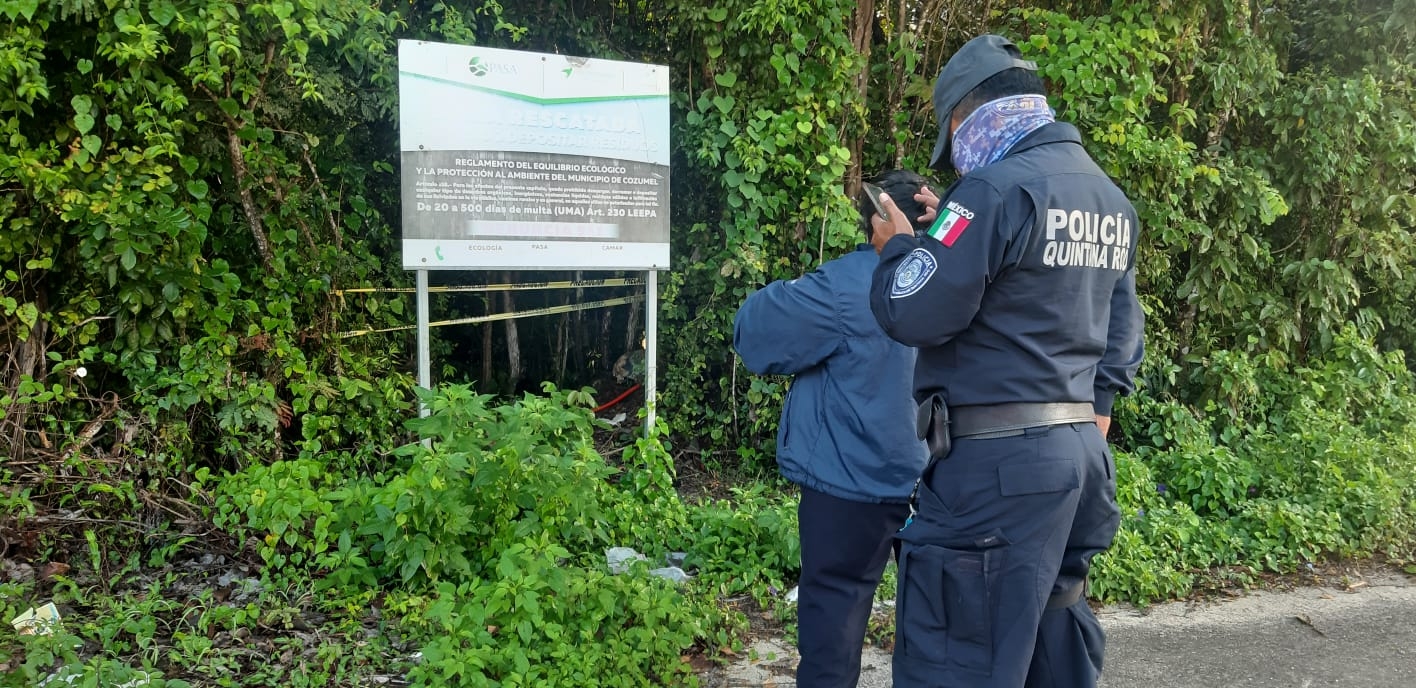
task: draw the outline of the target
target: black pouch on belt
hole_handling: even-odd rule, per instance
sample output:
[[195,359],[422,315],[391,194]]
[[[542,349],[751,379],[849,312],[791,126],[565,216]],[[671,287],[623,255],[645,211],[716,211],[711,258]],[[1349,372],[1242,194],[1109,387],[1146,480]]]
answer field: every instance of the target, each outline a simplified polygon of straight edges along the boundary
[[951,450],[951,439],[948,415],[948,408],[943,397],[938,394],[933,394],[921,404],[917,412],[917,436],[925,441],[929,452],[929,463],[943,459]]

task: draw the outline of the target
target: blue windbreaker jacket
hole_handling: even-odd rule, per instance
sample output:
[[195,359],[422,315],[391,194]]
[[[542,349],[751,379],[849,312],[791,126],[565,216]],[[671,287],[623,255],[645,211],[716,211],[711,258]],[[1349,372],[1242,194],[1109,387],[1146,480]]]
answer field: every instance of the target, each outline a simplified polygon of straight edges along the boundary
[[915,435],[916,404],[911,397],[916,351],[889,338],[870,311],[871,278],[879,260],[869,245],[861,245],[855,252],[828,262],[798,279],[775,282],[749,296],[736,314],[733,344],[748,369],[759,374],[794,375],[783,409],[778,436],[777,460],[782,474],[795,483],[838,498],[867,503],[905,503],[927,459],[926,447]]

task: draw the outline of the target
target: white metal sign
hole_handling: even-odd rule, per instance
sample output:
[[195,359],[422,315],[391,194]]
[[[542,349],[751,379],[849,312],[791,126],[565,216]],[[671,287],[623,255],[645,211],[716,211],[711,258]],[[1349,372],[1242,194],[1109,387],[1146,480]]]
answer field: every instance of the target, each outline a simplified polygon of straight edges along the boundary
[[669,69],[664,66],[416,41],[399,41],[403,263],[404,269],[667,269],[669,265]]

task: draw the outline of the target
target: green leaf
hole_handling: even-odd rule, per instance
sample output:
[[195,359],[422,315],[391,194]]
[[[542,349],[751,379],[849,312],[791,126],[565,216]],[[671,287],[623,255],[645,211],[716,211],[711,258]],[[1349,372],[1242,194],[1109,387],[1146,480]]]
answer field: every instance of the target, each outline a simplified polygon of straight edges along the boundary
[[110,114],[105,117],[105,123],[109,128],[115,132],[121,130],[122,126],[122,118],[116,114]]
[[98,136],[94,135],[87,135],[82,137],[82,141],[81,141],[83,149],[92,155],[97,155],[101,148],[102,142]]
[[813,130],[813,125],[808,121],[802,121],[796,122],[796,127],[800,132],[805,133],[809,133]]
[[74,116],[74,124],[80,134],[86,134],[91,131],[95,123],[94,119],[90,114],[82,113]]
[[91,60],[85,59],[79,59],[76,66],[80,74],[87,74],[94,68],[94,64]]
[[731,88],[737,83],[737,75],[733,72],[725,72],[715,76],[715,82],[719,85],[725,88]]
[[199,167],[199,163],[195,157],[189,156],[183,156],[180,161],[180,164],[183,170],[189,175],[194,174]]
[[219,101],[219,106],[224,113],[233,118],[240,112],[240,106],[233,98],[224,98]]
[[709,11],[708,16],[709,20],[715,22],[722,22],[727,18],[728,12],[727,8],[722,7],[718,7]]
[[190,180],[186,186],[189,193],[194,197],[198,199],[203,199],[207,196],[209,189],[208,185],[204,180]]
[[712,102],[722,113],[726,114],[730,112],[735,103],[735,99],[730,96],[716,96],[712,98]]
[[136,266],[137,258],[135,251],[130,247],[123,252],[121,259],[121,263],[125,270],[131,271]]
[[160,0],[150,4],[149,13],[154,21],[164,27],[168,26],[177,15],[177,11],[171,2],[164,0]]
[[76,95],[71,98],[71,105],[76,113],[83,114],[91,113],[92,108],[92,101],[88,96],[82,95]]
[[142,22],[142,18],[139,11],[132,9],[123,9],[117,11],[114,15],[114,24],[122,33],[135,33]]
[[17,308],[17,315],[19,319],[26,327],[31,328],[37,323],[39,316],[39,312],[35,303],[28,302]]
[[18,13],[23,15],[27,21],[32,20],[35,12],[37,11],[39,4],[39,0],[19,0],[16,2],[7,3],[6,13],[9,18],[13,20],[15,16],[14,12],[18,9]]

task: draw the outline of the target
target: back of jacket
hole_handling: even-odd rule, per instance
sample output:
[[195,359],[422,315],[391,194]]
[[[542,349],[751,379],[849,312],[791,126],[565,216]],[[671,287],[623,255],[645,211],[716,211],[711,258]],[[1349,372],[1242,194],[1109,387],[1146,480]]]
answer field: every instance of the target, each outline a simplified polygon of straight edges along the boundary
[[920,357],[915,385],[918,398],[942,391],[951,406],[1030,402],[1093,402],[1097,415],[1110,416],[1115,395],[1130,393],[1143,352],[1143,314],[1136,297],[1134,261],[1140,222],[1132,205],[1083,150],[1077,130],[1068,124],[1055,122],[1028,136],[1000,161],[971,172],[947,191],[930,237],[895,236],[883,248],[872,295],[874,311],[884,329],[904,343],[919,347]]
[[926,461],[926,449],[914,432],[915,404],[911,395],[916,351],[889,338],[879,325],[870,310],[870,283],[878,258],[868,244],[797,279],[773,283],[749,296],[736,314],[733,344],[747,367],[755,373],[795,375],[784,406],[779,429],[777,461],[784,476],[797,484],[843,499],[872,503],[905,503]]

